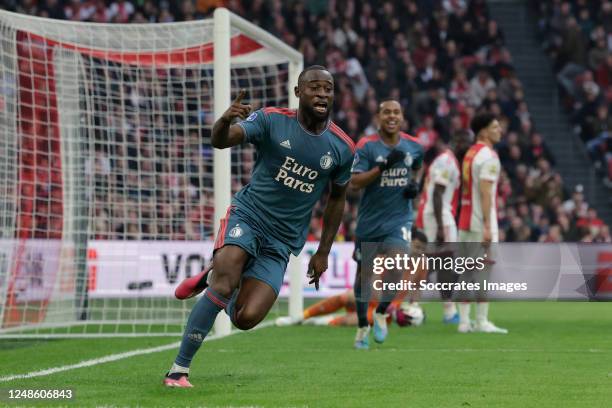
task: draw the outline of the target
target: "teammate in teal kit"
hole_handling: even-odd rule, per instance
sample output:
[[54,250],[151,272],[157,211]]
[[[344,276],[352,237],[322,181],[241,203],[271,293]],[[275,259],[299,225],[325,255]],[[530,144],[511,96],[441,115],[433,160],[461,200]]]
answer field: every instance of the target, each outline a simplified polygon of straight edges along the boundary
[[[408,252],[413,217],[412,200],[418,193],[418,187],[413,177],[422,164],[424,152],[419,143],[412,137],[400,131],[404,119],[400,103],[394,100],[384,100],[379,105],[377,115],[380,133],[362,138],[357,145],[357,152],[352,170],[351,187],[364,190],[359,206],[356,231],[355,258],[358,264],[354,287],[358,318],[358,328],[354,346],[359,349],[369,349],[369,328],[367,315],[370,290],[362,285],[369,281],[370,273],[362,268],[362,243],[370,242],[377,243],[377,252],[386,252],[399,248]],[[373,316],[375,342],[383,343],[387,335],[386,310],[391,302],[381,300]]]
[[[322,66],[311,66],[301,73],[294,91],[299,100],[298,111],[281,108],[266,108],[250,113],[251,107],[242,103],[245,92],[241,92],[221,118],[215,122],[212,133],[212,145],[217,148],[227,148],[246,142],[255,145],[258,154],[251,181],[236,194],[226,216],[222,221],[215,245],[213,261],[214,272],[209,268],[181,283],[175,293],[178,298],[188,298],[204,290],[204,294],[195,305],[189,317],[178,355],[164,381],[165,385],[173,387],[191,387],[188,377],[191,361],[213,324],[218,313],[224,308],[237,328],[245,330],[252,328],[264,318],[278,296],[290,253],[299,254],[305,242],[312,210],[331,183],[323,220],[324,227],[317,252],[312,256],[309,266],[309,276],[318,289],[318,279],[327,268],[328,256],[343,214],[346,191],[350,177],[355,148],[351,139],[329,119],[333,103],[334,83],[332,75]],[[245,119],[241,123],[230,125],[235,118]]]

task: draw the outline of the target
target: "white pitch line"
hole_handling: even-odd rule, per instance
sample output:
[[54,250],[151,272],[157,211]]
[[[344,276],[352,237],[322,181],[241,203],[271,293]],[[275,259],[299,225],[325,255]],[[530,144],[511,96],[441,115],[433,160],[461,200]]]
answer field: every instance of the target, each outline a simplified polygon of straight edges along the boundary
[[[117,354],[113,354],[98,358],[84,361],[74,364],[55,367],[37,371],[30,372],[25,374],[17,374],[0,377],[0,382],[6,382],[18,379],[25,379],[51,375],[57,373],[85,367],[89,367],[97,365],[120,360],[136,356],[150,354],[174,349],[180,347],[180,341],[164,345],[145,349],[138,349]],[[227,335],[212,335],[203,341],[213,341],[243,332],[236,330]],[[250,330],[251,331],[267,327],[274,325],[274,321],[267,321]]]

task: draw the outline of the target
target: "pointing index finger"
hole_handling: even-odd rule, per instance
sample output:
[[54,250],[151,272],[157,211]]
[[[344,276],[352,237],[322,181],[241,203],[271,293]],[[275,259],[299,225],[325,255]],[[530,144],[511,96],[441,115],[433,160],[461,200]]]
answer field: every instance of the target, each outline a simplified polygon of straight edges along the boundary
[[238,95],[234,101],[234,103],[241,103],[242,100],[246,94],[246,90],[245,89],[241,89]]

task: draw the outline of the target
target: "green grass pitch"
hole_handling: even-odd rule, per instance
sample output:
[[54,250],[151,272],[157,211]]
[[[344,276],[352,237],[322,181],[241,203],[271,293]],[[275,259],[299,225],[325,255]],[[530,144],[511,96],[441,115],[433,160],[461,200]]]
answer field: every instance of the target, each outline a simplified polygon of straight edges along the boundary
[[[137,407],[219,407],[233,406],[291,407],[612,407],[612,309],[607,303],[496,303],[491,305],[491,319],[511,331],[508,335],[476,334],[458,334],[455,327],[440,323],[441,307],[438,303],[423,305],[429,317],[424,326],[417,328],[392,328],[387,342],[381,346],[372,344],[370,351],[352,350],[354,328],[306,327],[268,328],[241,334],[204,344],[192,367],[193,389],[168,389],[161,386],[162,377],[175,356],[175,350],[146,355],[36,378],[0,383],[3,394],[0,406]],[[0,340],[0,377],[70,364],[111,354],[170,343],[177,340],[169,338],[42,340]],[[61,402],[7,401],[7,388],[55,389],[72,388],[76,394],[74,400]]]

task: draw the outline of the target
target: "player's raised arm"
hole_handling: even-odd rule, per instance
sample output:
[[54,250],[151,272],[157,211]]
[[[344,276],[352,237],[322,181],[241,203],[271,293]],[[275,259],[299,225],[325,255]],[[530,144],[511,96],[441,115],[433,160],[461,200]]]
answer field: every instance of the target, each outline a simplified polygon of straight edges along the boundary
[[314,283],[318,291],[318,279],[327,269],[328,257],[336,234],[341,222],[345,206],[346,192],[348,184],[340,185],[332,183],[323,217],[323,229],[319,245],[317,251],[312,257],[309,263],[308,273],[311,278],[310,283]]
[[231,122],[236,118],[245,119],[249,114],[251,110],[251,106],[247,104],[243,104],[242,101],[247,92],[243,89],[229,107],[223,114],[214,124],[212,132],[211,143],[213,147],[221,149],[234,146],[240,144],[244,141],[245,136],[243,128],[237,124],[231,125]]

